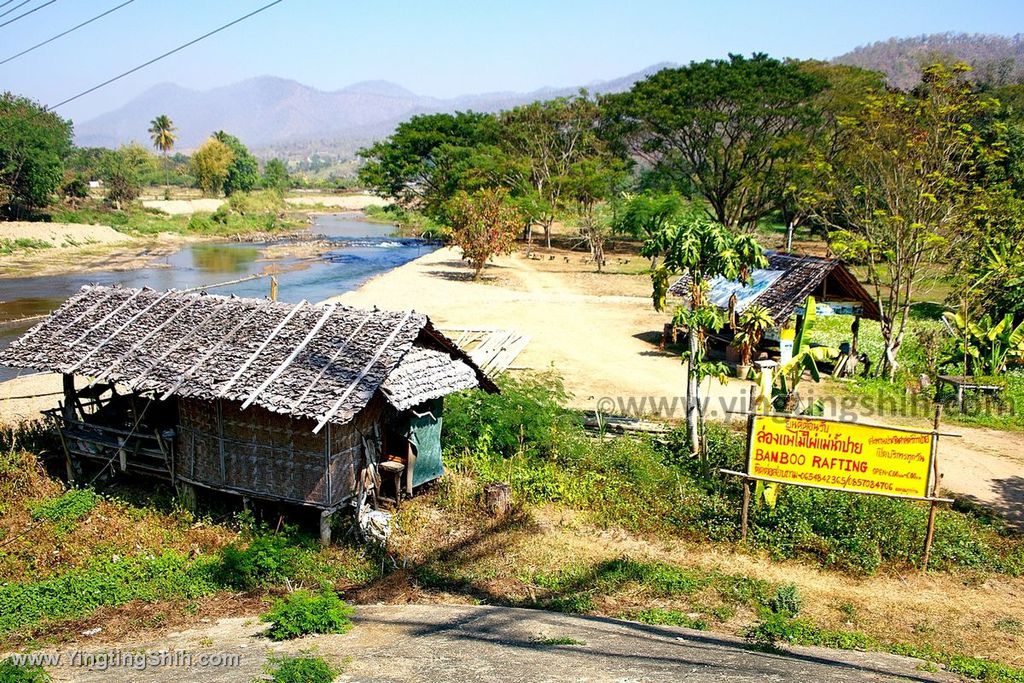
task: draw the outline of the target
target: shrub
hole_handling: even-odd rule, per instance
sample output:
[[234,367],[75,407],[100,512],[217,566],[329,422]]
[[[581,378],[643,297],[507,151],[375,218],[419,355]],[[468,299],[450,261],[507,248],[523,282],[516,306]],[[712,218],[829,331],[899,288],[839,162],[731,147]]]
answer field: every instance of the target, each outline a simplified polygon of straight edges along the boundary
[[36,665],[23,665],[15,663],[12,659],[10,658],[0,661],[0,683],[47,683],[51,680],[51,676],[47,673],[43,667]]
[[339,598],[335,591],[329,589],[316,593],[304,590],[296,591],[275,603],[271,610],[260,618],[271,625],[267,633],[272,640],[287,640],[309,634],[344,633],[352,628],[352,623],[349,618],[354,612],[353,608]]
[[250,590],[258,587],[279,584],[296,573],[302,549],[293,546],[286,535],[261,535],[252,539],[248,546],[244,548],[237,544],[226,546],[222,551],[219,578],[224,585],[243,590]]
[[271,681],[275,683],[331,683],[341,671],[332,666],[322,658],[309,655],[287,656],[270,659],[265,670]]
[[654,625],[662,625],[679,626],[699,630],[708,630],[708,623],[704,619],[692,617],[678,610],[657,608],[650,608],[632,614],[630,618],[639,622]]
[[778,588],[775,594],[768,603],[769,608],[774,612],[792,616],[796,616],[800,611],[802,607],[802,598],[799,593],[797,586],[793,584],[787,584]]
[[70,489],[60,496],[42,501],[34,505],[31,509],[33,520],[45,520],[51,522],[60,529],[67,530],[73,527],[76,522],[86,516],[100,501],[99,497],[92,489]]

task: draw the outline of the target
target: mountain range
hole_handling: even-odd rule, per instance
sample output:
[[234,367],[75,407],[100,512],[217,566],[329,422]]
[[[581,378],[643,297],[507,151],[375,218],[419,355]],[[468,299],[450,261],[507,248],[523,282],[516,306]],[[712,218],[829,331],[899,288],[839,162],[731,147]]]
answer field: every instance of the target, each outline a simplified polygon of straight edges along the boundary
[[[78,145],[112,147],[132,140],[148,145],[147,123],[158,113],[167,113],[179,130],[178,150],[191,151],[214,131],[222,129],[236,135],[261,156],[300,159],[314,154],[349,160],[358,148],[392,132],[397,124],[417,114],[466,110],[494,112],[532,101],[574,94],[580,87],[546,88],[529,92],[493,92],[444,99],[420,95],[389,81],[363,81],[335,91],[322,91],[294,80],[264,76],[201,92],[170,83],[156,85],[119,108],[75,126]],[[975,78],[995,85],[1024,82],[1024,37],[945,33],[875,42],[837,57],[832,61],[884,72],[892,85],[906,89],[918,81],[922,64],[939,60],[963,60],[973,64]],[[674,64],[661,63],[619,78],[591,83],[585,86],[592,93],[622,92],[650,74]]]
[[[466,110],[493,112],[536,100],[575,94],[580,87],[546,88],[526,93],[496,92],[443,99],[419,95],[389,81],[364,81],[333,91],[323,91],[292,80],[264,75],[227,86],[201,91],[168,83],[156,85],[117,109],[75,126],[77,145],[111,147],[133,140],[148,145],[148,126],[155,113],[167,113],[178,129],[179,137],[176,147],[182,150],[194,149],[215,130],[227,130],[264,155],[299,153],[303,156],[311,149],[346,156],[362,144],[390,133],[399,122],[417,114]],[[664,62],[617,79],[592,83],[585,86],[590,92],[603,93],[627,90],[636,81],[670,65]]]

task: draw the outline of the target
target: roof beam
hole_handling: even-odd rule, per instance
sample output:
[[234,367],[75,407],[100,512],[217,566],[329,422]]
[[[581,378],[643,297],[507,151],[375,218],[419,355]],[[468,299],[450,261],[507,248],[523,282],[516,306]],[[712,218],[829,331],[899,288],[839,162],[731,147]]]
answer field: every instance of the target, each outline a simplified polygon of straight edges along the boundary
[[230,330],[218,341],[211,346],[190,369],[183,373],[179,380],[162,395],[160,400],[166,400],[179,388],[218,350],[228,341],[232,338],[260,311],[266,309],[271,302],[268,300],[257,306],[254,306],[252,311],[246,316]]
[[351,384],[346,389],[342,395],[333,405],[328,411],[321,416],[316,427],[314,428],[313,433],[317,434],[339,410],[344,402],[368,373],[371,368],[378,360],[387,348],[394,341],[398,334],[412,315],[413,311],[407,311],[400,322]]
[[174,290],[168,290],[154,301],[132,317],[118,328],[106,338],[95,346],[76,363],[65,372],[72,373],[97,352],[105,345],[111,341],[141,317],[160,303],[168,296],[174,292]]
[[309,302],[303,300],[288,313],[261,344],[257,349],[243,364],[218,394],[218,398],[223,398],[245,372],[290,320],[295,315]]
[[200,323],[195,326],[186,334],[181,337],[178,342],[172,345],[132,381],[128,384],[131,391],[141,384],[142,380],[146,378],[150,372],[193,336],[211,320],[228,304],[230,300],[225,300],[215,307]]
[[322,378],[328,369],[340,356],[343,351],[350,345],[372,316],[372,312],[368,312],[356,328],[334,352],[321,370],[299,398],[292,402],[292,408],[298,407],[304,401],[315,386]]
[[95,330],[103,325],[107,322],[145,290],[140,289],[135,292],[113,310],[107,314],[85,332],[80,335],[74,341],[65,344],[72,347],[79,343]]
[[304,348],[307,346],[327,321],[334,311],[336,304],[331,304],[327,308],[322,316],[302,341],[292,352],[289,356],[258,388],[251,393],[243,403],[241,407],[243,410],[250,406],[257,397],[290,365]]
[[154,336],[164,328],[192,307],[199,299],[190,297],[189,302],[179,308],[170,316],[138,341],[127,351],[98,376],[91,381],[88,387],[91,387],[108,376],[127,358],[143,346]]

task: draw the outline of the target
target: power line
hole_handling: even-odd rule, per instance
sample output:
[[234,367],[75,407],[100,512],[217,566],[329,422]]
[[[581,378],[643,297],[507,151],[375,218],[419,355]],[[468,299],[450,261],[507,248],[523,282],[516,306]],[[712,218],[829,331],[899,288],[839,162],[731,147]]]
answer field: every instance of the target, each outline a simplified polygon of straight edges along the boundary
[[[4,64],[73,32],[133,2],[135,0],[129,0],[108,10],[52,37],[7,58],[0,61],[0,65]],[[6,0],[9,2],[14,0]]]
[[[0,17],[5,16],[10,13],[15,11],[26,4],[27,4],[32,0],[24,0],[14,7],[6,11],[7,12],[0,13]],[[9,4],[12,0],[8,0],[3,5]]]
[[0,3],[0,8],[1,8],[9,4],[15,0],[5,0],[4,2]]
[[270,8],[284,0],[275,0],[247,14],[160,55],[103,82],[68,98],[48,108],[48,112],[71,102],[95,91],[140,70],[203,40]]
[[0,23],[0,28],[1,28],[17,21],[43,8],[56,2],[58,0],[49,0],[42,4],[1,24]]

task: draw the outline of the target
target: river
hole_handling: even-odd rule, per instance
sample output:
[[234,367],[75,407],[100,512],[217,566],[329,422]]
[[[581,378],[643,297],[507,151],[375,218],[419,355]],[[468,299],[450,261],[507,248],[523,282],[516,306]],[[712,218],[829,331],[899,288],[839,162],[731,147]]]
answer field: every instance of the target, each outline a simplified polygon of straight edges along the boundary
[[[271,268],[278,270],[279,300],[293,302],[304,300],[315,302],[357,288],[369,278],[410,261],[434,249],[434,245],[418,239],[393,237],[395,226],[361,221],[345,215],[315,215],[311,233],[323,235],[337,246],[319,258],[285,258],[268,261],[261,257],[261,250],[269,244],[205,242],[190,245],[143,268],[126,271],[97,271],[61,275],[0,279],[0,348],[4,347],[38,321],[4,326],[3,321],[48,313],[86,284],[121,285],[131,287],[148,286],[156,290],[184,289],[242,278]],[[269,295],[269,279],[260,278],[211,290],[219,294],[261,297]],[[0,381],[15,377],[18,371],[0,366]]]

